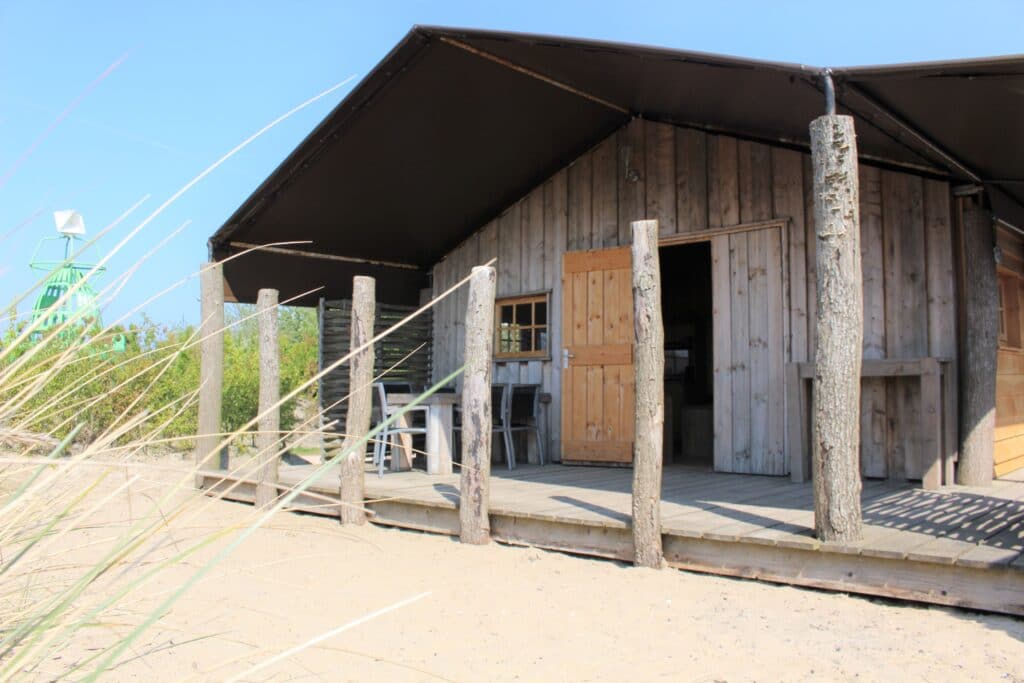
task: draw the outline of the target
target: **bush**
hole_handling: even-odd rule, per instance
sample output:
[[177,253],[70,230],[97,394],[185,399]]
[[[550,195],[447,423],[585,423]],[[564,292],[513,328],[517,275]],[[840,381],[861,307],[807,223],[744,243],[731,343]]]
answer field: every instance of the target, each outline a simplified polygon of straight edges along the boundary
[[[228,327],[224,342],[224,385],[222,411],[222,426],[225,431],[236,431],[257,415],[259,382],[258,369],[258,321],[255,315],[255,307],[250,305],[235,305],[228,309],[226,319]],[[279,323],[280,389],[282,397],[317,373],[318,330],[315,312],[311,309],[289,308],[282,307],[278,309]],[[295,410],[297,401],[304,397],[300,395],[281,406],[281,428],[290,431],[296,424]],[[316,393],[312,388],[304,396],[312,398]]]
[[[199,351],[197,333],[193,327],[168,328],[147,322],[113,330],[108,339],[95,339],[71,352],[71,358],[61,362],[61,369],[38,388],[6,420],[26,430],[44,432],[61,439],[78,423],[84,424],[76,439],[83,441],[94,439],[107,425],[116,424],[124,413],[145,409],[159,414],[145,429],[159,429],[150,438],[176,439],[181,447],[191,447],[190,437],[197,432],[198,409],[193,399],[199,385]],[[232,306],[228,314],[229,329],[224,334],[225,366],[222,417],[222,429],[227,432],[235,431],[256,416],[258,407],[258,325],[251,306]],[[316,373],[318,336],[315,312],[307,309],[279,308],[281,391],[283,396]],[[59,339],[47,342],[21,373],[25,381],[69,350],[67,343]],[[314,396],[313,388],[282,406],[282,428],[289,431],[295,424],[295,406],[297,399]],[[1,400],[9,404],[16,400],[19,384],[8,382]],[[4,364],[11,365],[32,346],[27,343],[6,358]],[[124,351],[115,351],[111,340],[120,334],[125,340]],[[12,327],[5,337],[7,343],[14,339],[18,330]]]

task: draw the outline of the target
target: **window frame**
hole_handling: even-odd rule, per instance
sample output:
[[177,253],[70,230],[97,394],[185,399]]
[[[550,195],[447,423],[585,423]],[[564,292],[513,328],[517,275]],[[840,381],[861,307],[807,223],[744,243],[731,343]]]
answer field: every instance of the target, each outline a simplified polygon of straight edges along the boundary
[[997,289],[999,320],[999,337],[998,344],[1000,348],[1022,349],[1022,322],[1022,308],[1024,281],[1018,273],[1002,267],[997,270]]
[[[550,360],[551,356],[550,352],[552,320],[551,321],[550,290],[543,290],[495,298],[494,319],[494,361],[499,362],[513,362],[527,360]],[[501,352],[501,307],[512,306],[514,320],[516,306],[525,303],[531,304],[531,319],[535,321],[535,305],[542,302],[545,306],[545,323],[540,325],[533,323],[525,327],[533,331],[534,345],[539,331],[546,332],[547,348],[523,352]]]

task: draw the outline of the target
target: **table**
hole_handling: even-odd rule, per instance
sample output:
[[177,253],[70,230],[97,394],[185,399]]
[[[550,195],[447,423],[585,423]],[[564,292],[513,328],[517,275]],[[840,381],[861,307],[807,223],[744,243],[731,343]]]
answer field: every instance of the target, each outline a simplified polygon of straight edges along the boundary
[[[957,456],[956,431],[956,392],[953,384],[954,378],[951,359],[928,357],[908,359],[863,359],[861,377],[918,377],[920,382],[921,406],[918,438],[924,455],[922,482],[923,489],[936,489],[943,485],[953,483],[953,463]],[[810,400],[815,368],[814,362],[787,363],[786,390],[788,394],[787,404],[796,408],[788,410],[788,439],[792,481],[804,482],[811,477],[812,421]]]
[[[453,410],[459,399],[458,393],[440,392],[428,396],[417,405],[427,406],[426,435],[426,444],[427,474],[452,474]],[[399,435],[401,445],[398,457],[393,454],[391,460],[391,470],[396,471],[411,468],[412,454],[412,435],[408,434]],[[421,395],[410,393],[388,393],[387,399],[390,406],[405,406],[417,399]],[[408,413],[399,418],[396,427],[410,427]]]

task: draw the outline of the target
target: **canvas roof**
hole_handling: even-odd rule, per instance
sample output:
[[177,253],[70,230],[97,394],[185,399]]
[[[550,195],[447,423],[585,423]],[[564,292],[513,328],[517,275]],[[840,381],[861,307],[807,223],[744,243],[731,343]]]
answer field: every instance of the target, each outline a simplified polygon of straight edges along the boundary
[[[237,300],[254,301],[258,287],[277,287],[284,298],[321,286],[326,288],[301,300],[312,304],[318,296],[346,297],[352,274],[376,274],[379,300],[413,304],[430,266],[472,232],[559,169],[635,116],[802,148],[808,145],[808,123],[824,111],[821,68],[641,46],[502,32],[415,26],[363,81],[344,99],[211,237],[211,249],[218,259],[241,249],[238,245],[309,239],[312,244],[295,248],[351,260],[305,259],[274,252],[239,258],[224,266],[230,292]],[[859,149],[864,160],[948,178],[957,183],[986,185],[998,217],[1014,225],[1024,224],[1024,55],[977,60],[833,69],[839,112],[855,115]]]

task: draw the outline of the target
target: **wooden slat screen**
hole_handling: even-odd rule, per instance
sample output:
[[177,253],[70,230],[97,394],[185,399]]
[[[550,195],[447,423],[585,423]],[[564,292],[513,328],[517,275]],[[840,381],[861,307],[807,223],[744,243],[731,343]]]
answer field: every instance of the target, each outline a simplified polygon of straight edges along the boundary
[[[427,385],[431,378],[433,313],[429,309],[375,345],[375,377],[384,374],[384,380],[410,382],[415,388]],[[321,300],[319,309],[320,329],[320,369],[328,366],[348,352],[350,340],[351,300]],[[347,402],[343,400],[349,393],[349,363],[344,363],[322,379],[319,386],[319,398],[325,424],[338,420],[330,431],[343,431]],[[415,307],[391,305],[378,302],[376,306],[375,333],[379,334],[414,311]]]

